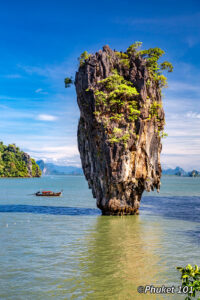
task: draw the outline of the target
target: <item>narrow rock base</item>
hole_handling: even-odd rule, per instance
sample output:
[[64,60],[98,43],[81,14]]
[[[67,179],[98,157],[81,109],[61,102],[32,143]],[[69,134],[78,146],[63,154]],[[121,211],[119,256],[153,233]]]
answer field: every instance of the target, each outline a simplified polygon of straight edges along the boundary
[[111,215],[113,216],[117,216],[132,215],[138,215],[139,213],[139,211],[140,210],[131,208],[127,207],[129,208],[123,208],[119,209],[121,208],[114,210],[102,210],[102,215],[111,216]]

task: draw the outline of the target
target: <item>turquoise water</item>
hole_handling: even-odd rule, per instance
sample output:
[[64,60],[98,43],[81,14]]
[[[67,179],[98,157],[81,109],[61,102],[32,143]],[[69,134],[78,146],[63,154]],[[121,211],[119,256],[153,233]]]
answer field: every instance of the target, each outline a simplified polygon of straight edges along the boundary
[[[176,286],[180,285],[180,279],[175,267],[180,265],[193,264],[200,264],[199,252],[200,230],[200,178],[163,177],[161,192],[146,193],[143,197],[139,216],[115,217],[101,216],[85,180],[83,176],[48,176],[43,178],[25,179],[0,179],[0,299],[45,299],[163,299],[162,295],[139,294],[136,289],[139,285]],[[57,191],[64,189],[63,197],[58,198],[35,197],[31,194],[42,188]],[[185,299],[183,295],[167,295],[166,299]]]

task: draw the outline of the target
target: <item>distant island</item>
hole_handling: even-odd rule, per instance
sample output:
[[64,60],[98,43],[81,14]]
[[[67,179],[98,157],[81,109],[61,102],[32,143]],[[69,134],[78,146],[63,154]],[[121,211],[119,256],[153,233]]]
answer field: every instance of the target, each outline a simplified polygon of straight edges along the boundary
[[181,167],[177,166],[177,167],[173,169],[171,168],[163,170],[162,173],[164,175],[172,175],[186,177],[200,177],[200,172],[196,170],[193,170],[189,172],[187,172],[183,169]]
[[42,172],[42,175],[83,175],[83,171],[82,168],[77,167],[73,166],[62,166],[56,165],[52,163],[46,163],[42,160],[40,160],[36,162],[40,168]]
[[[42,160],[39,160],[35,162],[37,163],[39,167],[42,172],[42,175],[46,176],[47,175],[83,175],[83,170],[81,167],[69,166],[64,166],[56,165],[52,163],[46,163]],[[200,177],[200,172],[196,170],[192,170],[194,171],[187,172],[183,169],[181,167],[177,166],[176,168],[172,169],[173,168],[164,169],[162,170],[162,174],[165,175],[169,175],[185,177]]]
[[2,143],[4,142],[0,142],[0,177],[40,177],[42,173],[39,167],[36,163],[34,159],[32,158],[26,153],[22,151],[14,144],[10,144],[7,146]]

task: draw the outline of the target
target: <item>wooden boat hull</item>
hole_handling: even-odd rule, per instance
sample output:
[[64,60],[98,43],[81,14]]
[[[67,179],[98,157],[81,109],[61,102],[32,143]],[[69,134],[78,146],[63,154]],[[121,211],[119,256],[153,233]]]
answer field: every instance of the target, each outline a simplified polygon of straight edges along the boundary
[[37,193],[34,195],[38,196],[53,197],[57,197],[62,195],[62,192],[58,192],[60,193],[44,193],[46,194],[41,193]]

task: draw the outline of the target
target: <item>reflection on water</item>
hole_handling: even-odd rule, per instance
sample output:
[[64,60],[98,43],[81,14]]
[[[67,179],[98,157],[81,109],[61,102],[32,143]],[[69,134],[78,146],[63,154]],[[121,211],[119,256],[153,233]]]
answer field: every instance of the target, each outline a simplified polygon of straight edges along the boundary
[[[128,216],[126,217],[98,217],[96,224],[92,232],[86,239],[86,246],[80,257],[80,265],[81,275],[75,278],[70,282],[74,287],[70,289],[71,295],[81,295],[87,298],[83,299],[145,299],[150,297],[150,299],[156,299],[156,297],[137,294],[137,286],[148,284],[158,284],[160,279],[160,275],[163,270],[162,264],[159,264],[160,257],[154,253],[156,247],[158,252],[162,250],[160,245],[159,238],[162,234],[160,227],[148,227],[141,221],[139,216]],[[160,295],[159,299],[163,299]]]

